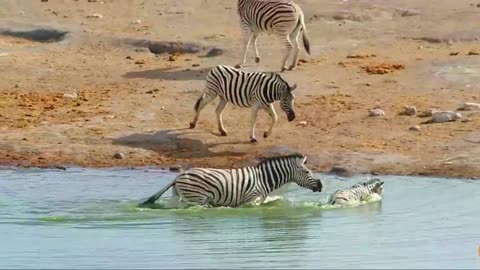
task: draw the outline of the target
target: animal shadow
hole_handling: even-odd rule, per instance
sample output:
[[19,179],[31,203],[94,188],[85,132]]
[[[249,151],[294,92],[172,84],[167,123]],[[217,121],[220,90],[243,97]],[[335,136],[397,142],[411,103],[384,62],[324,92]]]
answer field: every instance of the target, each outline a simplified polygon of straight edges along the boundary
[[195,69],[191,69],[175,70],[172,68],[160,68],[162,69],[157,69],[141,71],[128,72],[122,76],[125,78],[131,79],[138,78],[149,79],[164,80],[176,81],[199,80],[204,80],[207,74],[210,70],[210,68]]

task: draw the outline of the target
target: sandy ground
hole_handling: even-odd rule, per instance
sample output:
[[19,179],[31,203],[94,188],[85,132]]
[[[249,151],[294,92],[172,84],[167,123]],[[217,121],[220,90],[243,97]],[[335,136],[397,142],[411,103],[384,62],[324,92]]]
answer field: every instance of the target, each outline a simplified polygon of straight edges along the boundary
[[[217,64],[236,65],[241,55],[241,35],[234,0],[180,0],[174,1],[106,0],[102,1],[72,0],[28,1],[4,0],[0,8],[0,31],[18,31],[45,28],[69,31],[61,42],[38,42],[19,37],[0,35],[0,164],[10,166],[76,166],[99,167],[126,166],[194,166],[235,167],[253,163],[257,157],[296,151],[309,155],[309,167],[317,171],[357,173],[408,174],[480,177],[480,112],[466,111],[461,121],[421,125],[427,118],[399,115],[404,105],[413,105],[419,110],[455,110],[465,102],[480,102],[480,56],[473,54],[480,51],[478,23],[480,8],[473,1],[427,0],[368,1],[297,0],[305,14],[312,47],[312,55],[301,52],[302,63],[296,71],[281,73],[288,82],[298,84],[295,103],[297,119],[290,123],[275,103],[279,120],[270,139],[261,137],[269,122],[268,114],[260,112],[257,128],[258,144],[249,144],[250,110],[229,106],[224,114],[224,123],[229,133],[227,137],[219,137],[214,112],[217,102],[203,110],[197,129],[188,129],[195,101],[203,89],[206,72]],[[272,36],[261,36],[259,46],[262,62],[255,64],[251,50],[246,70],[279,71],[283,44]],[[203,47],[196,53],[185,53],[169,60],[169,54],[152,54],[147,48],[130,46],[134,40],[193,42]],[[385,117],[368,117],[368,110],[377,107],[385,111]],[[211,47],[223,49],[225,54],[214,57],[204,57]],[[382,64],[387,64],[386,74],[371,74],[367,72]],[[403,65],[401,69],[388,69],[388,65]],[[123,159],[112,158],[118,152],[125,154]],[[101,14],[103,18],[87,18],[94,13]],[[408,130],[413,125],[420,125],[419,131]],[[361,58],[347,58],[354,54],[360,54]],[[76,93],[76,98],[63,96]]]

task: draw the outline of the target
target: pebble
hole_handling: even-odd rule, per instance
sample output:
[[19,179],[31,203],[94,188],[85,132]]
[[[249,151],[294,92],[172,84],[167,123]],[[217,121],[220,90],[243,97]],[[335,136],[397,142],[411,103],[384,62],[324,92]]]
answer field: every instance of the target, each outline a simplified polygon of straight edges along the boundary
[[119,152],[118,152],[114,154],[113,157],[115,159],[124,159],[125,157],[125,155],[123,153]]
[[407,105],[403,107],[403,111],[399,114],[404,115],[413,116],[417,114],[417,110],[415,106],[409,106]]
[[141,24],[141,20],[136,20],[132,23],[135,24]]
[[422,124],[433,123],[441,123],[455,121],[463,117],[462,116],[460,113],[451,111],[438,111],[433,113],[432,112],[432,117],[431,119],[427,121],[422,123]]
[[409,129],[409,130],[414,131],[420,131],[420,129],[421,129],[419,125],[413,125],[415,126],[411,126]]
[[300,124],[299,125],[303,126],[303,127],[307,126],[307,121],[302,121],[298,123]]
[[384,116],[385,114],[386,113],[382,110],[378,108],[374,109],[370,109],[369,112],[369,116],[374,116],[372,117],[380,116]]
[[70,93],[65,93],[63,96],[63,98],[72,99],[77,99],[78,97],[79,96],[75,93],[69,94]]
[[135,64],[141,65],[139,64],[145,64],[146,62],[146,61],[142,59],[140,60],[135,61]]
[[473,111],[480,110],[480,104],[478,103],[465,103],[459,108],[458,109],[458,110],[467,111]]
[[102,19],[103,17],[103,15],[96,13],[90,15],[88,15],[87,18],[95,18]]
[[168,169],[172,172],[180,172],[182,167],[181,165],[174,165],[176,166],[172,166]]
[[476,55],[480,55],[480,53],[479,52],[471,51],[467,54],[470,56]]

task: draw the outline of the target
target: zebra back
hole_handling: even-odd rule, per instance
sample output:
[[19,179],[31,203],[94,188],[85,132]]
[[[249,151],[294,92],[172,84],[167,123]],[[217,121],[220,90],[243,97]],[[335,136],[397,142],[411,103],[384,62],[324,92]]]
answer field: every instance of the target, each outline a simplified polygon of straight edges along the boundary
[[292,30],[297,25],[301,11],[299,7],[291,0],[238,0],[238,13],[243,24],[248,26],[253,30],[265,32],[287,32]]

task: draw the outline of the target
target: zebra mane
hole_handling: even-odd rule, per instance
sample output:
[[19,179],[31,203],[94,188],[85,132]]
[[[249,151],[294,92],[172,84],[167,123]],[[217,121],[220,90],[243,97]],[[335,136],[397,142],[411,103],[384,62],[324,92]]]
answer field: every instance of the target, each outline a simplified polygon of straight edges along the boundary
[[270,76],[270,78],[272,78],[283,83],[288,86],[289,90],[290,88],[290,87],[288,83],[280,76],[280,74],[273,72],[266,72],[264,73]]
[[282,156],[264,157],[260,157],[260,162],[256,165],[258,166],[272,161],[288,159],[295,158],[305,158],[305,155],[304,155],[300,153],[295,153],[291,154]]

